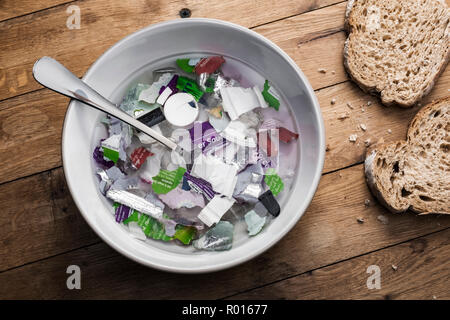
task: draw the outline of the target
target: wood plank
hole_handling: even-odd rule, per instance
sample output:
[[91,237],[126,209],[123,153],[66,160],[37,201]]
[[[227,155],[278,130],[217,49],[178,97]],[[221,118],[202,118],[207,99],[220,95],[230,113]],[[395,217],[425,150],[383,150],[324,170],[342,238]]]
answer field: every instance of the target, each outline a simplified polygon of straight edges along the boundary
[[[446,300],[450,299],[450,266],[448,262],[450,258],[450,229],[445,230],[428,236],[423,237],[334,265],[320,269],[250,291],[230,297],[232,299],[348,299],[388,299],[429,300],[433,299]],[[381,272],[381,288],[368,290],[367,279],[371,274],[365,273],[370,265],[375,265],[379,267]],[[392,265],[396,266],[398,270],[393,269]]]
[[23,0],[19,1],[15,0],[2,0],[0,3],[0,21],[13,18],[45,9],[58,5],[70,2],[70,0],[42,0],[38,1],[32,0]]
[[[278,45],[295,61],[305,74],[314,90],[320,89],[349,79],[343,67],[343,48],[346,35],[343,31],[344,27],[344,15],[346,3],[342,3],[325,8],[265,25],[254,29]],[[318,72],[321,67],[327,70],[326,74]]]
[[99,239],[90,228],[79,213],[71,197],[64,178],[63,171],[58,169],[0,186],[0,207],[2,211],[0,218],[0,271],[66,251],[99,241]]
[[35,173],[44,171],[61,165],[61,135],[64,117],[69,99],[48,90],[40,90],[33,93],[0,102],[0,160],[1,166],[0,182],[8,181]]
[[[358,165],[338,172],[325,175],[321,181],[318,191],[309,209],[292,231],[270,250],[258,257],[240,266],[224,271],[211,274],[188,276],[164,273],[140,266],[121,256],[103,243],[94,245],[0,273],[0,298],[150,298],[154,299],[197,298],[221,298],[292,276],[333,263],[450,227],[450,217],[440,216],[416,216],[412,214],[395,215],[389,213],[374,202],[366,186],[362,173],[362,166]],[[0,235],[7,235],[3,241],[9,249],[8,267],[24,263],[25,259],[14,253],[20,238],[21,254],[31,262],[43,256],[33,257],[33,251],[44,252],[48,256],[73,248],[74,244],[69,241],[48,241],[39,248],[39,239],[51,238],[52,229],[44,225],[33,227],[34,221],[24,220],[23,229],[33,228],[38,234],[33,237],[25,237],[16,232],[7,232],[0,230]],[[20,185],[15,182],[8,187],[9,208],[19,216],[25,217],[33,206],[34,200],[18,201]],[[84,230],[80,221],[75,220],[68,224],[66,219],[53,219],[50,223],[63,234],[82,239],[75,243],[80,247],[90,243],[91,238],[85,239],[76,233]],[[71,263],[81,266],[83,276],[82,291],[70,291],[65,288],[66,269]],[[60,208],[67,205],[68,199],[62,196],[58,208],[52,207],[53,217],[64,215]],[[388,219],[388,224],[383,224],[376,218],[383,213]],[[4,218],[1,228],[7,229],[8,219]],[[372,203],[368,208],[364,204],[365,199],[371,199]],[[355,220],[362,216],[365,221],[362,225]],[[0,260],[3,264],[6,255],[2,254]],[[35,246],[33,250],[28,249],[32,242]],[[22,180],[29,181],[31,177]]]
[[227,20],[248,27],[253,27],[292,15],[298,14],[342,1],[338,0],[312,0],[302,1],[286,0],[278,1],[275,7],[272,1],[241,1],[237,0],[229,1],[209,1],[207,5],[201,1],[188,1],[176,0],[160,2],[150,2],[145,0],[119,1],[113,5],[107,0],[81,0],[70,3],[80,7],[81,13],[81,28],[71,30],[66,27],[66,6],[60,6],[26,16],[0,23],[0,34],[2,38],[0,42],[0,100],[41,88],[33,79],[31,72],[34,62],[39,58],[45,55],[55,57],[80,77],[94,61],[108,48],[120,39],[129,34],[153,23],[179,18],[179,9],[187,7],[192,10],[192,17],[206,17]]

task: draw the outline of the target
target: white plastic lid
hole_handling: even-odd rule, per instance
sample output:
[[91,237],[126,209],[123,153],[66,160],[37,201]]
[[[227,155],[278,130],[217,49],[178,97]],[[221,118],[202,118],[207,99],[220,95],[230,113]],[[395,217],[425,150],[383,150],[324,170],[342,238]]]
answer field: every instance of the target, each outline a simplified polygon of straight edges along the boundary
[[164,105],[164,115],[167,121],[173,125],[180,127],[184,127],[193,124],[197,118],[199,114],[199,107],[195,98],[191,95],[187,93],[182,92],[174,94],[168,98]]

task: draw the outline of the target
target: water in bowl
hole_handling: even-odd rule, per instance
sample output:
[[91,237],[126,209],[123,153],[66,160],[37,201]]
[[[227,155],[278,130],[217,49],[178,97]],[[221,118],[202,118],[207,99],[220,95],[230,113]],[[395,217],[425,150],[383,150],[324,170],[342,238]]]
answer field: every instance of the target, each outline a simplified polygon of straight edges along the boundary
[[[171,67],[176,69],[178,74],[184,74],[176,65],[176,58],[199,58],[216,54],[212,52],[197,52],[180,55],[167,56],[163,59],[153,61],[138,70],[126,70],[129,75],[116,89],[109,99],[119,105],[128,88],[138,83],[151,84],[154,80],[153,70]],[[280,176],[288,176],[292,177],[284,180],[284,189],[277,197],[281,210],[281,214],[288,214],[282,210],[291,189],[296,170],[299,166],[300,152],[300,140],[286,144],[279,142],[279,154],[277,171]],[[243,61],[230,56],[224,56],[226,62],[221,68],[224,75],[239,81],[241,87],[251,87],[255,85],[262,89],[265,79],[271,80],[270,74],[266,74],[256,66],[251,66]],[[264,117],[281,120],[284,127],[300,134],[295,118],[292,114],[291,108],[283,94],[282,88],[277,87],[277,83],[271,83],[281,97],[279,112],[271,108],[264,109]],[[235,206],[232,211],[225,214],[223,219],[231,221],[234,225],[233,249],[248,241],[251,241],[259,236],[248,237],[246,222],[242,219],[244,207]],[[150,239],[146,239],[146,244],[155,248],[180,254],[203,254],[207,251],[196,250],[192,245],[184,246],[171,242],[166,242]],[[91,142],[91,151],[98,145],[99,140],[107,137],[107,129],[101,122],[105,115],[100,115],[97,122],[96,130]],[[112,202],[98,191],[99,195],[102,199],[105,206],[111,214],[110,218],[115,224]],[[260,233],[270,232],[270,218]],[[93,176],[99,166],[92,160],[91,164]],[[122,225],[123,232],[129,233],[127,227]],[[142,241],[134,238],[129,234],[130,241]]]

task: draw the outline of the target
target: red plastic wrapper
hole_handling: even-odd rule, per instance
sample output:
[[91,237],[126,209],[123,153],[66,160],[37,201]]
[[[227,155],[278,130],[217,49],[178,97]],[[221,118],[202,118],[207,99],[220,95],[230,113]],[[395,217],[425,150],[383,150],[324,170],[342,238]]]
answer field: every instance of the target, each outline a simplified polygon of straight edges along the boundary
[[131,155],[131,159],[133,166],[137,169],[139,169],[148,157],[153,155],[153,153],[149,151],[145,148],[144,147],[140,147],[136,149],[135,149]]
[[195,67],[195,72],[198,76],[199,75],[203,73],[211,74],[215,72],[225,61],[225,59],[221,56],[210,56],[212,57],[203,58],[199,61]]
[[287,143],[291,142],[290,141],[298,139],[299,135],[299,134],[293,132],[283,127],[280,127],[278,128],[279,132],[279,138],[282,142]]

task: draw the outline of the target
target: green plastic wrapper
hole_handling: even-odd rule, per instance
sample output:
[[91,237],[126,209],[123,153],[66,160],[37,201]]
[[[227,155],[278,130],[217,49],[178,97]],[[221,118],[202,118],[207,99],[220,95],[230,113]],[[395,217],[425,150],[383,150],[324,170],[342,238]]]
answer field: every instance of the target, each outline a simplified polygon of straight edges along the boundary
[[158,175],[152,178],[152,187],[153,191],[157,194],[165,194],[174,189],[182,182],[183,176],[187,169],[180,167],[178,169],[171,171],[161,169]]
[[[170,241],[176,239],[188,246],[196,235],[197,229],[191,226],[177,225],[175,229],[175,234],[171,237],[166,235],[165,228],[164,224],[149,216],[141,213],[135,210],[133,210],[132,214],[126,219],[122,222],[126,225],[130,222],[136,222],[142,229],[145,235],[149,238],[157,240]],[[115,210],[120,204],[118,203],[114,203]],[[165,215],[165,218],[169,219],[169,217]]]
[[195,66],[193,66],[189,65],[189,58],[184,58],[186,59],[178,59],[176,60],[176,64],[177,64],[179,68],[188,73],[193,73],[195,68]]
[[110,148],[103,147],[103,156],[107,158],[115,163],[117,163],[117,162],[119,158],[119,152],[114,150],[108,149]]
[[198,102],[203,95],[205,93],[202,91],[194,80],[181,76],[179,76],[177,82],[176,88],[187,93],[191,94],[196,100]]
[[268,80],[266,80],[264,84],[264,88],[262,92],[262,95],[267,103],[268,103],[268,105],[278,111],[279,109],[280,103],[279,98],[278,96],[270,86]]
[[169,241],[174,238],[167,236],[165,232],[165,228],[163,224],[155,219],[147,215],[141,213],[133,209],[133,213],[125,220],[122,222],[126,225],[132,221],[137,222],[139,226],[140,226],[147,237],[157,240]]
[[178,240],[182,242],[182,243],[186,245],[190,244],[193,238],[195,237],[197,230],[195,227],[185,226],[181,225],[177,225],[176,227],[176,231],[173,237],[173,238]]
[[264,181],[269,188],[273,194],[275,196],[279,194],[283,189],[284,188],[284,184],[281,179],[276,173],[276,172],[273,168],[269,168],[266,172],[265,174]]

